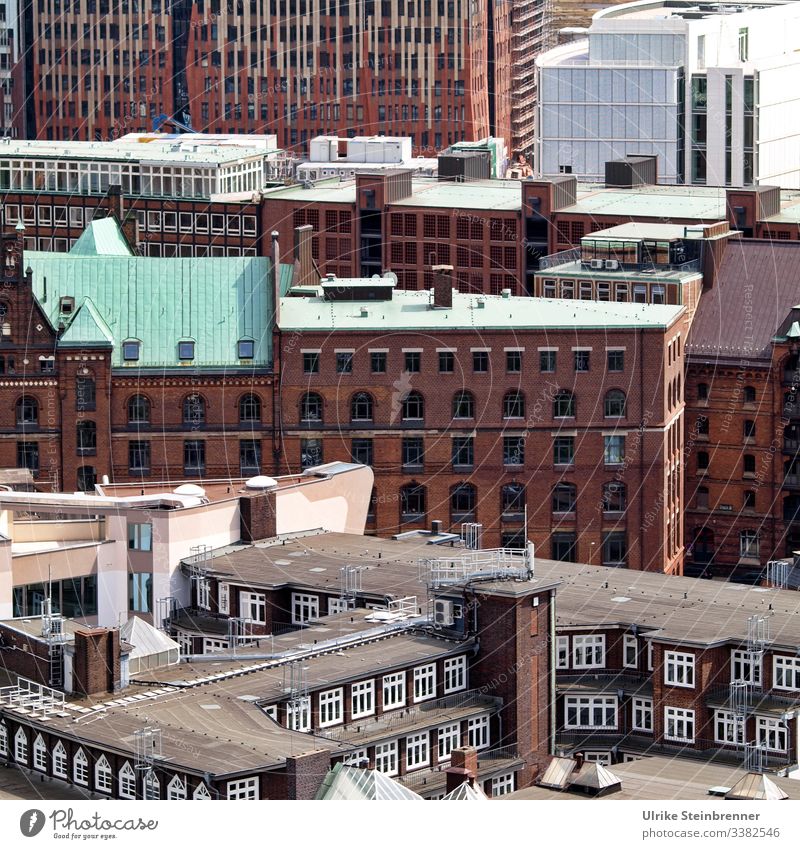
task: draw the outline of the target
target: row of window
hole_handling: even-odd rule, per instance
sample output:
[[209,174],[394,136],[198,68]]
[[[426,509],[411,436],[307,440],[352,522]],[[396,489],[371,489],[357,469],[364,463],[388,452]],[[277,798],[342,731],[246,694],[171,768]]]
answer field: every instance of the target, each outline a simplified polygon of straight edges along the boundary
[[570,279],[545,279],[541,286],[542,297],[555,298],[589,300],[659,304],[666,304],[667,287],[663,284],[632,284],[625,282],[598,281],[586,280],[577,281]]
[[[606,370],[610,373],[622,373],[625,368],[625,350],[621,348],[606,350]],[[491,349],[472,350],[471,363],[473,373],[489,373]],[[558,348],[539,349],[539,371],[545,373],[556,372]],[[403,370],[409,373],[422,373],[422,350],[403,350]],[[452,350],[437,351],[439,374],[451,374],[456,372],[456,352]],[[369,351],[370,372],[374,374],[386,374],[388,369],[388,351]],[[572,349],[574,372],[590,372],[591,348]],[[524,349],[505,350],[506,373],[522,373]],[[354,351],[335,351],[335,371],[340,374],[353,373]],[[319,373],[321,351],[302,351],[303,373],[309,375]]]
[[141,230],[147,232],[209,233],[223,235],[234,235],[257,236],[257,217],[252,215],[232,215],[183,212],[151,211],[137,210],[136,214]]
[[[134,395],[129,398],[126,405],[128,425],[148,425],[152,423],[152,405],[149,399],[143,395]],[[207,406],[205,398],[197,393],[185,397],[181,406],[183,423],[194,426],[205,423]],[[237,405],[239,422],[243,424],[260,422],[262,413],[262,403],[260,397],[252,393],[246,393],[239,398]]]
[[[122,359],[126,362],[136,362],[142,359],[142,341],[134,339],[129,339],[122,342]],[[181,361],[188,362],[194,360],[196,355],[196,344],[194,340],[182,340],[177,343],[177,358]],[[251,339],[240,339],[236,345],[236,355],[238,360],[252,360],[255,355],[255,341]]]

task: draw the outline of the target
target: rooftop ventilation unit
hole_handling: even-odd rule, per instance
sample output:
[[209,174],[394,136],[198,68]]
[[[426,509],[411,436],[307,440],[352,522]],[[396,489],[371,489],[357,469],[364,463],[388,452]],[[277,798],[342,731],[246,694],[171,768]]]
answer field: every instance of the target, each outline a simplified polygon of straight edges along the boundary
[[591,259],[589,263],[591,269],[602,269],[604,266],[604,261],[601,259]]
[[442,599],[436,599],[434,603],[434,624],[438,626],[448,627],[454,624],[453,608],[453,601]]
[[610,270],[618,270],[620,266],[619,261],[615,260],[605,260],[604,265],[605,269]]

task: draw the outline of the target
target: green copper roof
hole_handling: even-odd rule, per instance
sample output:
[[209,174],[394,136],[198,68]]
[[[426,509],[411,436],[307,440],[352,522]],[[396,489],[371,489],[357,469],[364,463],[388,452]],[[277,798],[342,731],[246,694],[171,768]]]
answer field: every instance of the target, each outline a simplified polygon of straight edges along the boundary
[[[60,311],[60,298],[70,296],[81,306],[62,338],[69,345],[107,340],[109,333],[113,341],[112,366],[130,368],[229,367],[266,367],[272,360],[271,324],[273,309],[268,257],[161,258],[130,255],[83,255],[25,252],[24,263],[33,270],[33,291],[55,327],[66,322]],[[126,363],[122,358],[122,341],[140,340],[140,360]],[[252,338],[255,350],[253,360],[238,360],[237,341]],[[195,341],[194,360],[181,362],[178,357],[178,341]]]
[[59,340],[59,347],[76,347],[104,345],[112,347],[114,343],[113,333],[108,326],[91,300],[87,296],[75,313],[68,327]]
[[115,218],[109,217],[92,221],[75,243],[68,253],[72,256],[132,256],[133,253]]

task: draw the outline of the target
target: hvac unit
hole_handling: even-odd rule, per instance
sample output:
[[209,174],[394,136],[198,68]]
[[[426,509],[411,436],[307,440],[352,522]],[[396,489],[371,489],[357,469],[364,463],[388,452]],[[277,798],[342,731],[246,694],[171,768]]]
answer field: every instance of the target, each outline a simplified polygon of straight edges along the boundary
[[618,260],[605,260],[604,265],[605,269],[610,270],[615,270],[619,269],[619,265],[620,265]]
[[591,259],[589,264],[591,269],[601,269],[604,267],[604,263],[602,259]]
[[437,599],[434,603],[434,624],[445,627],[450,626],[454,623],[453,610],[454,605],[452,601],[441,599]]

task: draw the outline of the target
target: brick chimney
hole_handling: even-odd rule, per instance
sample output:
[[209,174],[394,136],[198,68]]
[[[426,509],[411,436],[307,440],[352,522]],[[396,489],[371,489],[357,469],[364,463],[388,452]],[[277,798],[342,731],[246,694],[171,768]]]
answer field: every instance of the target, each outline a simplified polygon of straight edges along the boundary
[[75,632],[73,679],[73,693],[89,696],[118,690],[120,685],[120,642],[118,630],[104,628]]
[[290,800],[313,800],[327,775],[331,767],[330,758],[330,752],[326,750],[314,750],[309,752],[289,756],[286,760],[286,798]]
[[107,206],[107,213],[116,217],[117,221],[121,224],[123,220],[122,190],[120,184],[111,184],[108,189],[106,196],[108,201]]
[[240,495],[240,529],[241,539],[246,542],[252,542],[276,536],[276,493],[273,489]]
[[452,308],[453,303],[452,286],[452,279],[453,265],[438,265],[432,267],[434,277],[433,288],[433,309],[447,309]]
[[319,281],[319,275],[313,259],[312,249],[313,225],[303,225],[294,229],[293,261],[294,265],[292,283],[294,285],[317,285]]
[[474,747],[467,746],[451,750],[451,765],[446,771],[446,792],[450,792],[465,782],[474,785],[478,775],[478,753]]

